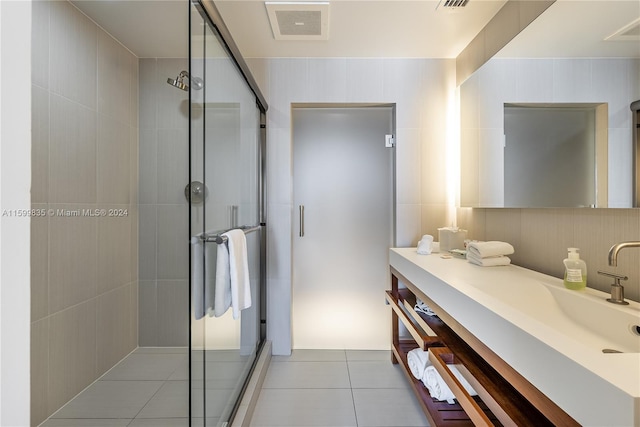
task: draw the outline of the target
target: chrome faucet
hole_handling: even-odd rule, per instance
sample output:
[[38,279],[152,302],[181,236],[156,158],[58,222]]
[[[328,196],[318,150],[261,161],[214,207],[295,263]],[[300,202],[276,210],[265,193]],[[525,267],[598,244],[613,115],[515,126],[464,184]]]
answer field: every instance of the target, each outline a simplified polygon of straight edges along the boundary
[[614,245],[610,248],[608,256],[608,262],[610,266],[617,266],[617,260],[618,252],[624,248],[631,247],[640,247],[640,241],[630,241],[626,242],[622,242]]
[[[611,286],[611,297],[606,300],[612,303],[623,305],[628,305],[628,302],[624,300],[624,287],[620,284],[620,280],[628,280],[626,276],[617,275],[598,271],[598,273],[614,278],[614,282]],[[617,266],[617,259],[619,251],[625,248],[632,247],[640,247],[640,241],[629,241],[616,244],[611,247],[608,254],[608,264],[611,266]]]

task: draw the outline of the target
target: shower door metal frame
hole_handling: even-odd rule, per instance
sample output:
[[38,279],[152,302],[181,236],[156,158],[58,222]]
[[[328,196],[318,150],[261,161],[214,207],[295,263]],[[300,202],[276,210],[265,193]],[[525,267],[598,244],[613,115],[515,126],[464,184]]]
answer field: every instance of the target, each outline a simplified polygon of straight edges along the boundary
[[[245,391],[265,343],[266,337],[266,243],[266,183],[265,179],[266,163],[266,113],[268,109],[268,104],[244,59],[241,54],[219,12],[212,0],[190,0],[189,5],[189,72],[191,76],[191,38],[192,32],[190,15],[192,6],[198,9],[203,19],[208,22],[212,29],[217,34],[246,83],[256,99],[256,105],[259,111],[258,148],[258,190],[260,238],[260,274],[259,287],[260,291],[259,312],[259,341],[254,359],[248,375],[243,384],[239,397],[232,410],[229,422],[233,421]],[[191,392],[192,388],[191,381],[192,364],[189,356],[189,425],[192,425]],[[191,180],[192,130],[191,124],[188,129],[189,147],[189,175]],[[191,232],[191,201],[189,207],[189,229]],[[189,333],[189,349],[192,349],[191,333]],[[189,312],[191,313],[192,300],[190,296],[189,301]],[[189,123],[193,122],[190,108],[189,113]],[[190,274],[189,288],[191,293],[192,286]],[[191,91],[189,91],[189,104],[191,105]],[[191,315],[189,324],[191,329]]]

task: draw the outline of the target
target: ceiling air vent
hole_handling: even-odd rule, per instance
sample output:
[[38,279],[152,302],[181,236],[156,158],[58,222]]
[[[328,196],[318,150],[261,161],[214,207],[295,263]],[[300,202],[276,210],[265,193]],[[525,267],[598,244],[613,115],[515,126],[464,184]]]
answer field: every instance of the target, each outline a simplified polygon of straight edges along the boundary
[[452,10],[450,9],[455,9],[463,7],[465,7],[469,1],[470,0],[440,0],[440,1],[436,9],[440,8],[447,9]]
[[328,22],[329,2],[304,2],[266,2],[265,4],[269,18],[275,40],[328,40]]

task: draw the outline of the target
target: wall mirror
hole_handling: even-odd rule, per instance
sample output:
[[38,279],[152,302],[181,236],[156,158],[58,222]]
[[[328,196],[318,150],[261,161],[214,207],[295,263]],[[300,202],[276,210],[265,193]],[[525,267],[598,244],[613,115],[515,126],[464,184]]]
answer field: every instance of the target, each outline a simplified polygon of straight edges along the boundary
[[[558,0],[460,86],[461,138],[461,207],[549,207],[586,206],[627,208],[634,206],[634,151],[633,116],[630,105],[640,97],[640,3],[636,1],[586,0]],[[584,172],[585,176],[595,176],[595,202],[581,201],[560,202],[557,198],[551,201],[541,201],[540,197],[522,198],[513,203],[505,194],[508,169],[521,168],[531,160],[531,156],[508,156],[509,167],[505,169],[505,105],[546,105],[552,109],[570,105],[597,106],[595,137],[600,142],[595,151],[596,160],[590,163],[594,170]],[[525,193],[536,197],[539,193],[528,189]]]

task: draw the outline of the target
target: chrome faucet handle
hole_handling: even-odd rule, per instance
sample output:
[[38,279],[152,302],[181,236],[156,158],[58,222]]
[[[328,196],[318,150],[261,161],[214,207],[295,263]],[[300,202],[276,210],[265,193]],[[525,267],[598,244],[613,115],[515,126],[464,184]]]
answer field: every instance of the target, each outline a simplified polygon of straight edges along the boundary
[[620,275],[615,274],[602,271],[597,271],[597,273],[608,277],[614,278],[615,284],[620,285],[620,280],[628,280],[628,276]]
[[601,271],[597,271],[597,273],[605,276],[614,278],[614,282],[611,286],[611,298],[608,298],[607,301],[616,304],[622,305],[626,305],[630,304],[624,299],[624,287],[620,284],[620,280],[628,280],[628,276],[618,275],[606,272]]

